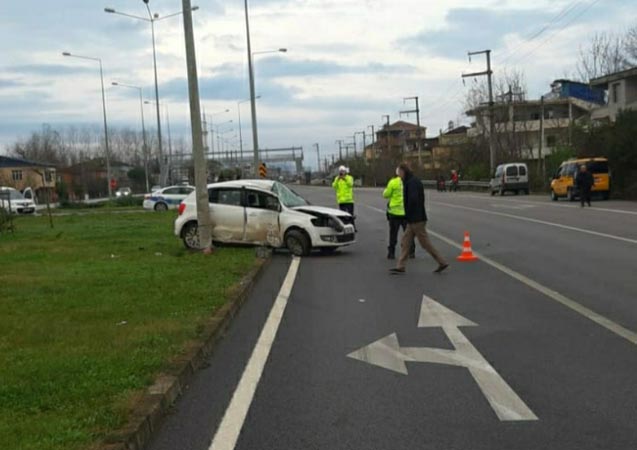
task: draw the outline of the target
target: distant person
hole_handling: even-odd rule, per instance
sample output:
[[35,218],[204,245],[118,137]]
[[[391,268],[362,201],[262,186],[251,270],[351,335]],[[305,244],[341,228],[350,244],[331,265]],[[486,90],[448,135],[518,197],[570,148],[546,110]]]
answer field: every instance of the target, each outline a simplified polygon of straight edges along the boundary
[[451,186],[450,191],[456,192],[458,191],[459,177],[458,173],[456,170],[452,170],[451,175]]
[[340,210],[347,212],[353,216],[354,216],[354,193],[353,195],[354,180],[345,166],[340,166],[338,176],[333,180],[332,186],[336,193],[337,202]]
[[393,274],[402,274],[406,272],[406,263],[409,256],[412,240],[416,237],[420,244],[434,259],[438,264],[438,268],[433,272],[441,273],[449,267],[449,265],[435,248],[429,238],[426,228],[427,216],[425,208],[425,200],[424,187],[422,183],[418,178],[414,176],[408,165],[400,164],[398,171],[399,175],[403,182],[403,193],[405,212],[405,219],[407,223],[407,228],[403,236],[401,244],[401,254],[396,268],[389,270]]
[[446,192],[446,181],[444,175],[440,174],[437,179],[437,191],[440,192]]
[[592,189],[594,185],[594,178],[592,174],[588,169],[586,165],[581,165],[578,173],[575,180],[575,184],[577,187],[580,195],[581,207],[585,207],[585,203],[591,208],[591,203]]
[[[387,259],[392,260],[396,259],[395,251],[398,240],[398,233],[400,228],[406,230],[407,224],[405,218],[405,214],[403,194],[403,183],[396,168],[396,176],[389,181],[383,193],[383,197],[388,201],[387,206],[387,217],[389,225],[389,242]],[[415,258],[415,244],[412,237],[410,249],[410,258]]]

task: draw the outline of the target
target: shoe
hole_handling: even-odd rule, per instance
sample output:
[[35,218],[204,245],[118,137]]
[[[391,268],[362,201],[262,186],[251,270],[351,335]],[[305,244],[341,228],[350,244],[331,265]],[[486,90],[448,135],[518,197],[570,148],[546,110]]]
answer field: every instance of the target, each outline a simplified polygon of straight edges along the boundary
[[389,248],[387,258],[389,260],[394,260],[396,259],[395,254],[395,250]]
[[449,268],[449,264],[441,264],[434,272],[434,273],[439,274],[443,272],[447,269]]
[[390,271],[389,271],[391,275],[398,275],[406,273],[406,269],[402,268],[392,268],[394,269],[390,269]]

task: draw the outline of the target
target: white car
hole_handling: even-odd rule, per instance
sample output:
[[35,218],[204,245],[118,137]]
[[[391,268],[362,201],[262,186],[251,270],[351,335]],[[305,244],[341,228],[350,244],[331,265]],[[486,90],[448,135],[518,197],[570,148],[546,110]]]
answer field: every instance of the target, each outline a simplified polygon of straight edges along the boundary
[[191,186],[184,185],[182,186],[171,186],[155,191],[151,194],[147,194],[144,199],[143,208],[149,210],[162,211],[166,211],[170,209],[176,209],[187,196],[194,192],[195,188]]
[[[314,249],[330,252],[355,242],[354,218],[349,214],[339,210],[311,205],[305,200],[282,183],[270,180],[240,180],[208,185],[210,213],[213,225],[212,235],[215,242],[265,246],[273,248],[286,248],[296,256],[306,256]],[[196,202],[196,196],[193,192],[179,207],[179,215],[175,223],[175,235],[182,239],[187,248],[196,249],[200,247],[199,241]]]
[[27,199],[16,189],[9,187],[0,187],[0,208],[2,208],[13,213],[22,214],[33,214],[36,210],[36,206],[32,199]]

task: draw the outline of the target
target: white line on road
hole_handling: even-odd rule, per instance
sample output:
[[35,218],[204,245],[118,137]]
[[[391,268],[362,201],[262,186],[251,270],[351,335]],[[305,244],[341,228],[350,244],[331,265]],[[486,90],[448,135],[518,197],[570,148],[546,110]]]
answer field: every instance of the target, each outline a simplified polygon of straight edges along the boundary
[[[637,346],[637,333],[634,332],[586,307],[575,301],[529,278],[522,274],[479,253],[474,251],[481,261],[517,280],[546,296],[603,327],[615,334],[627,340]],[[428,230],[429,234],[439,239],[449,245],[457,249],[462,250],[463,246],[448,238],[434,231]],[[363,205],[378,212],[385,214],[385,211],[368,205]]]
[[234,450],[261,377],[295,282],[301,260],[295,257],[290,264],[289,270],[262,330],[251,356],[246,366],[228,407],[212,441],[209,450]]
[[509,218],[522,221],[544,225],[591,235],[615,240],[625,242],[632,244],[637,244],[637,239],[633,239],[614,235],[561,224],[512,214],[492,211],[464,206],[445,203],[436,201],[429,202],[430,203],[454,209],[461,209],[486,214]]

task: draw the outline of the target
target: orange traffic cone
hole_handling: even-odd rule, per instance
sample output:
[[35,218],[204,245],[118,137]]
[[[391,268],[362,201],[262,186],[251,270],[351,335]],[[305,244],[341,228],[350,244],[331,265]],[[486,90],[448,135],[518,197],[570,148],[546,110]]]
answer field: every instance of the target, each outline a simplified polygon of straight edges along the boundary
[[457,257],[457,260],[463,262],[473,262],[478,260],[478,257],[473,254],[472,249],[469,232],[465,232],[463,248],[461,255]]

